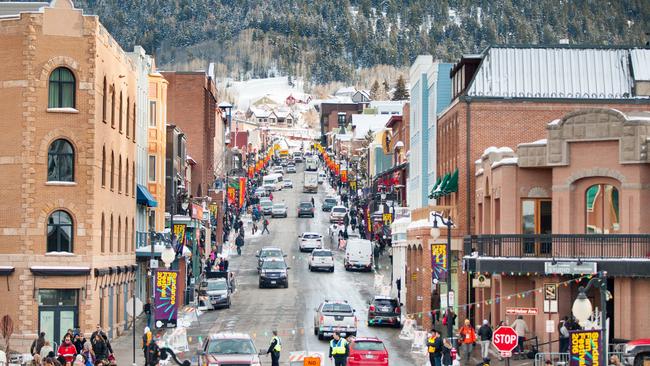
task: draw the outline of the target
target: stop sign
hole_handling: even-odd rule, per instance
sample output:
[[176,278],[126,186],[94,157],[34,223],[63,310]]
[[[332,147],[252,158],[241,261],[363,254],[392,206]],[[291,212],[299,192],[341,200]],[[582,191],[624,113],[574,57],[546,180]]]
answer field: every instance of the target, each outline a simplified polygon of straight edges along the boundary
[[495,348],[497,348],[500,352],[504,353],[508,353],[513,351],[517,347],[518,341],[518,337],[515,331],[512,327],[502,326],[494,331],[493,336],[492,342]]

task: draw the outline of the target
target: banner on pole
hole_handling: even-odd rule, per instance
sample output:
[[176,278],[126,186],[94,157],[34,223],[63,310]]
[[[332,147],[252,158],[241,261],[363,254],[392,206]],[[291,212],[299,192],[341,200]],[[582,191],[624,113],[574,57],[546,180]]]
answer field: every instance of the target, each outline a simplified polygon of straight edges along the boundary
[[432,253],[431,251],[432,280],[444,281],[447,277],[447,265],[446,261],[447,253],[447,249],[446,244],[432,244],[431,247]]
[[179,244],[183,245],[185,244],[185,240],[186,224],[174,224],[174,226],[173,230]]
[[179,272],[170,270],[157,270],[155,274],[155,285],[154,306],[155,324],[156,328],[171,327],[176,327],[178,310],[177,299],[177,280]]
[[570,366],[600,366],[605,365],[607,360],[604,359],[605,351],[602,345],[602,330],[589,330],[587,331],[574,331],[570,332]]

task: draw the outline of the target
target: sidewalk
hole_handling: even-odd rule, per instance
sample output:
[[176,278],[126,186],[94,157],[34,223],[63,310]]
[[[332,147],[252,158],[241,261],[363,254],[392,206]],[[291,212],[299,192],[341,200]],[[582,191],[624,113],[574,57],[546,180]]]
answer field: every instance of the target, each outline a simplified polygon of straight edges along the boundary
[[[132,327],[119,337],[111,340],[111,345],[118,364],[119,365],[133,365],[133,336]],[[135,365],[144,365],[145,363],[143,352],[141,348],[142,338],[146,324],[146,316],[140,316],[136,321],[136,337],[135,352],[136,360]],[[158,331],[162,333],[165,331]]]

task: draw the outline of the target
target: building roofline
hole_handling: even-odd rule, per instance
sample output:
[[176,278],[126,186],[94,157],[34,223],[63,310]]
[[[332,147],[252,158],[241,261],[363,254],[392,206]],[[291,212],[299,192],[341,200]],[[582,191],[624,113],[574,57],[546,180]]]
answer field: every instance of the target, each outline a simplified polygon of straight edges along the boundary
[[650,97],[642,98],[634,98],[616,99],[606,98],[602,99],[588,98],[544,98],[508,97],[470,96],[464,94],[455,98],[461,101],[507,101],[520,102],[524,101],[533,102],[566,102],[583,103],[587,104],[592,103],[610,103],[633,104],[650,104]]
[[610,49],[614,50],[625,49],[650,49],[650,46],[646,45],[609,45],[587,44],[506,44],[495,44],[487,47],[481,54],[484,55],[489,49],[494,48],[500,48],[523,49],[527,48],[540,49],[552,49],[556,48],[569,49],[600,49],[605,50]]

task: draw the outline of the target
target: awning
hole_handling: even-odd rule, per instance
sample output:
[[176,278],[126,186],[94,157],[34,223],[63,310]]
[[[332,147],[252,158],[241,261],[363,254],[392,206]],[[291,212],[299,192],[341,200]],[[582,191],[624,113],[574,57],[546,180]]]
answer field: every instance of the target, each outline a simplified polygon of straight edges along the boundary
[[138,184],[137,187],[137,203],[148,207],[157,207],[157,202],[148,190],[147,188],[142,185]]
[[8,276],[12,274],[15,270],[15,267],[11,266],[0,266],[0,276]]
[[38,276],[73,276],[86,275],[90,274],[90,267],[67,267],[45,266],[33,266],[29,268],[33,275]]

